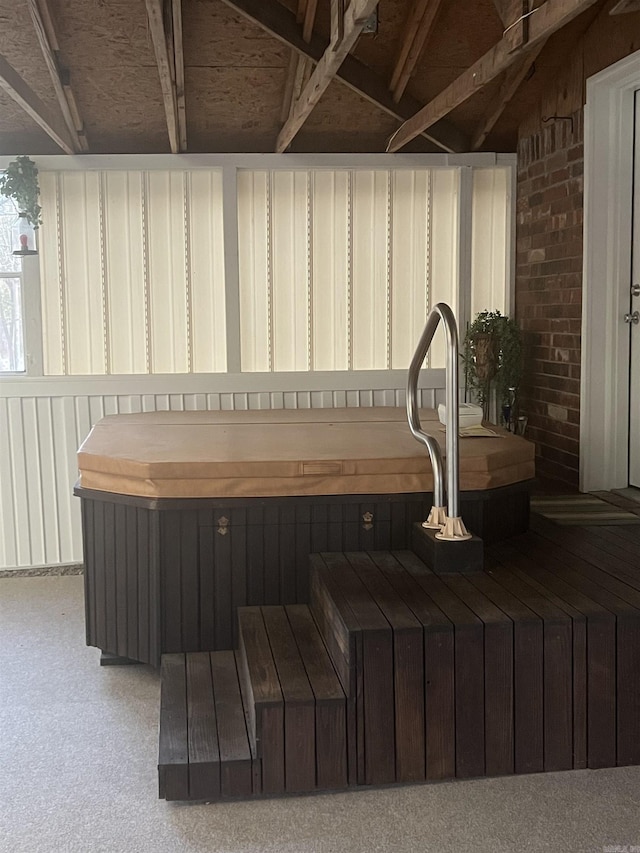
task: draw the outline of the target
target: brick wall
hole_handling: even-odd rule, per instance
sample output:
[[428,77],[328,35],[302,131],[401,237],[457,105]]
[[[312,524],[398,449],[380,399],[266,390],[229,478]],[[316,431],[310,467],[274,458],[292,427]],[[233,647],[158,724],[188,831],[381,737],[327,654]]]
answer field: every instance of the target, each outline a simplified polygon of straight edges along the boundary
[[582,278],[583,166],[583,114],[581,110],[572,115],[572,123],[566,120],[549,122],[537,132],[518,141],[516,317],[525,335],[527,354],[526,373],[521,402],[521,413],[529,415],[528,435],[536,444],[536,469],[539,476],[560,480],[576,488],[578,484],[580,382],[580,346]]

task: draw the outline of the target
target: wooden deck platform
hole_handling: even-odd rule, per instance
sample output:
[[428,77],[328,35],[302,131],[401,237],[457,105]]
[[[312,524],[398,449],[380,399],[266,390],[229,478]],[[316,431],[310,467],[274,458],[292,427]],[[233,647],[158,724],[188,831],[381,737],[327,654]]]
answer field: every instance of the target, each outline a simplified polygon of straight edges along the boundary
[[160,756],[160,795],[172,800],[238,798],[369,785],[640,764],[640,531],[637,526],[562,528],[534,516],[531,532],[486,549],[484,572],[436,576],[411,552],[361,552],[312,555],[310,605],[240,608],[238,651],[163,656]]

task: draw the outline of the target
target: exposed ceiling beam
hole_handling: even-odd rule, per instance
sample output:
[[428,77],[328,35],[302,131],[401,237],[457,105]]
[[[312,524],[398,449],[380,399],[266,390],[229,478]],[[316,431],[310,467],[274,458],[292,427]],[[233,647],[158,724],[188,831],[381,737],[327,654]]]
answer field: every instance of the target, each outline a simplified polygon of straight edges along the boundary
[[49,112],[49,110],[18,73],[7,61],[4,57],[0,55],[0,86],[56,143],[67,154],[75,153],[74,146],[67,129],[63,122]]
[[285,122],[290,112],[293,100],[293,96],[298,65],[301,57],[296,51],[292,50],[290,54],[289,63],[285,80],[285,85],[280,117],[281,123]]
[[491,49],[415,115],[404,123],[392,137],[387,147],[387,151],[396,152],[413,139],[441,119],[521,58],[524,51],[534,47],[588,8],[595,4],[598,0],[549,0],[541,6],[528,18],[528,41],[514,50],[508,33]]
[[640,11],[640,0],[620,0],[609,12],[610,15],[615,15]]
[[[289,117],[294,105],[310,75],[313,64],[309,58],[292,49],[285,84],[281,114],[281,123],[285,123]],[[317,0],[298,0],[296,19],[299,24],[303,24],[302,38],[308,43],[311,39],[317,11]]]
[[480,148],[504,111],[507,105],[513,98],[521,85],[530,73],[537,57],[547,43],[543,41],[533,51],[529,52],[517,63],[507,71],[498,95],[489,108],[485,116],[477,128],[471,143],[471,150],[474,151]]
[[180,153],[180,137],[178,125],[178,115],[176,87],[172,72],[172,58],[169,54],[163,15],[163,0],[145,0],[151,37],[154,49],[160,80],[170,145],[171,153]]
[[318,0],[306,0],[306,6],[303,21],[303,38],[305,42],[309,42],[312,34],[316,16]]
[[57,55],[58,45],[51,13],[47,0],[27,0],[27,4],[42,53],[52,80],[57,99],[75,151],[88,150],[88,146],[76,101],[66,74],[64,81]]
[[423,50],[429,35],[432,31],[437,14],[441,4],[441,0],[415,0],[410,14],[405,26],[403,37],[389,87],[396,102],[401,98]]
[[351,0],[344,19],[344,34],[341,41],[328,47],[314,70],[300,95],[293,105],[293,108],[277,139],[276,152],[281,153],[286,150],[334,78],[340,66],[355,44],[364,26],[380,0]]
[[[308,44],[304,42],[296,20],[296,16],[277,0],[222,0],[227,5],[254,22],[271,35],[298,52],[317,62],[325,52],[329,42],[314,32]],[[405,94],[396,105],[385,83],[373,70],[349,54],[338,70],[335,78],[394,118],[401,119],[407,118],[420,109],[420,103]],[[429,143],[423,150],[456,152],[468,150],[469,139],[449,122],[438,122],[422,134]]]
[[175,91],[180,151],[187,151],[187,144],[186,108],[185,87],[182,12],[182,0],[171,0],[172,10],[172,44],[173,48]]
[[513,7],[518,0],[506,0],[492,0],[500,19],[505,28],[515,21],[517,16],[513,14]]
[[289,76],[287,80],[281,112],[281,120],[284,125],[291,115],[295,105],[308,81],[311,75],[314,63],[309,59],[292,50]]
[[536,0],[494,0],[494,4],[504,28],[503,37],[505,37],[510,45],[511,49],[517,48],[528,40],[528,25],[530,13],[535,7]]

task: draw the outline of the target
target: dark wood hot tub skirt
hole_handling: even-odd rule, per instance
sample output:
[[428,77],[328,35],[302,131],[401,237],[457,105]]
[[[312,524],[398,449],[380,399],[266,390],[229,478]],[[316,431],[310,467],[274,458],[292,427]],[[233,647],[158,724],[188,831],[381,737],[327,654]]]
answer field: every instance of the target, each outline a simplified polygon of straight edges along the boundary
[[[238,606],[307,603],[309,553],[409,549],[411,524],[425,519],[431,506],[431,494],[396,494],[217,499],[205,498],[147,499],[76,487],[82,504],[87,644],[114,655],[159,666],[161,654],[235,648]],[[508,486],[461,494],[461,510],[467,526],[489,545],[528,530],[530,481]]]

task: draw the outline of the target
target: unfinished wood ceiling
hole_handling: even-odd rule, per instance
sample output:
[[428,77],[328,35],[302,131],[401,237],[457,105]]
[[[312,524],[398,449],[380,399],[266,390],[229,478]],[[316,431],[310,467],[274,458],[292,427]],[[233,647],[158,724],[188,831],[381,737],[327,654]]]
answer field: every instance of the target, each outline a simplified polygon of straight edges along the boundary
[[[0,154],[80,152],[110,153],[256,151],[376,151],[393,150],[515,150],[518,126],[532,111],[594,19],[613,5],[603,0],[393,0],[251,0],[0,0]],[[610,18],[623,34],[633,20],[638,31],[639,13]],[[366,33],[372,12],[377,12],[377,33]]]

